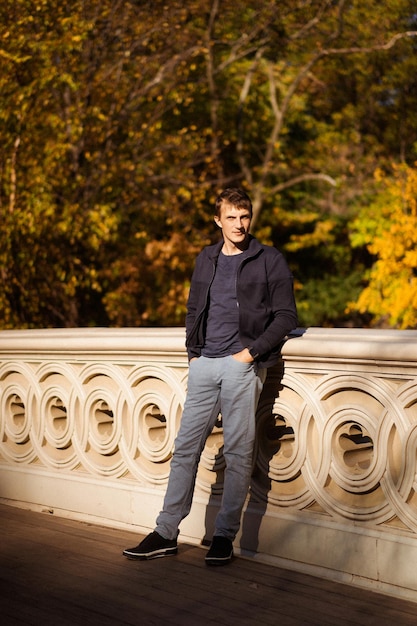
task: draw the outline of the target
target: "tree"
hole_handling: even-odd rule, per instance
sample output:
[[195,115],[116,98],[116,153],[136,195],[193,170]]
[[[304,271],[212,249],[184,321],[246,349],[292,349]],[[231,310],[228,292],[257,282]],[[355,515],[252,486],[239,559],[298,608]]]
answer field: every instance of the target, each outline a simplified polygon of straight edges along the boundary
[[417,162],[414,167],[393,165],[390,177],[379,169],[375,174],[375,181],[378,192],[373,202],[368,206],[362,208],[353,224],[352,239],[353,246],[367,246],[375,261],[366,276],[366,286],[355,303],[351,303],[350,308],[361,313],[368,312],[372,315],[374,325],[386,324],[403,329],[417,327]]
[[350,249],[349,224],[377,165],[401,158],[409,163],[415,150],[417,123],[414,92],[416,71],[412,3],[408,0],[377,2],[305,0],[276,2],[199,0],[165,2],[137,0],[4,0],[0,7],[1,56],[0,161],[1,259],[0,327],[26,327],[68,325],[162,325],[183,324],[189,278],[197,250],[218,238],[212,222],[212,203],[219,190],[235,183],[248,189],[255,202],[254,233],[263,241],[284,249],[296,276],[302,324],[351,323],[344,306],[357,295],[366,258],[362,249]]
[[[186,34],[177,27],[186,21],[186,13],[179,3],[171,4],[168,15],[162,4],[112,1],[90,3],[18,0],[3,3],[0,12],[5,44],[2,54],[6,68],[0,79],[2,94],[1,133],[3,149],[1,158],[2,254],[2,290],[0,303],[3,327],[50,325],[81,325],[113,322],[146,322],[155,304],[155,282],[147,252],[150,243],[158,241],[175,220],[173,207],[167,203],[178,189],[167,188],[175,166],[185,176],[192,165],[186,165],[183,152],[176,152],[182,138],[174,126],[170,136],[161,121],[174,107],[174,85],[189,78],[189,73],[181,78],[182,65],[194,52],[193,45],[183,51]],[[126,285],[132,249],[136,260],[142,258],[134,272],[141,275],[138,306],[130,311],[131,300],[126,301],[125,315],[115,316],[119,303],[112,307],[115,281]],[[128,272],[120,277],[120,267]]]

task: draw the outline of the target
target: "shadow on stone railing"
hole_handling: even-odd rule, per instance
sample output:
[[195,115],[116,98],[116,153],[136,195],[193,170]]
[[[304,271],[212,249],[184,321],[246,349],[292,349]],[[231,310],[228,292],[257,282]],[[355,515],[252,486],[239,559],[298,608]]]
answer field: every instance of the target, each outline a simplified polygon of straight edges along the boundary
[[[270,370],[258,411],[258,437],[251,492],[235,547],[241,554],[311,573],[417,600],[417,500],[416,491],[417,433],[417,331],[372,331],[360,329],[309,329],[284,343],[282,365]],[[163,498],[173,444],[181,415],[187,383],[187,365],[183,329],[76,329],[68,330],[8,331],[0,332],[0,498],[9,503],[43,509],[111,525],[135,526],[143,532],[152,527]],[[222,433],[220,420],[209,438],[200,462],[192,512],[181,528],[183,538],[198,543],[210,534],[222,487]]]

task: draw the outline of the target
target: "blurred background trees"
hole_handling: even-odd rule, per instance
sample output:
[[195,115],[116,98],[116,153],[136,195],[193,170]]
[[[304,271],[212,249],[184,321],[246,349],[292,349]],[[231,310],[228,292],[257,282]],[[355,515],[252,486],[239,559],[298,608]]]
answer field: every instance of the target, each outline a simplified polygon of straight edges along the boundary
[[301,326],[380,325],[403,328],[415,327],[417,314],[416,230],[417,154],[417,16],[411,0],[321,1],[190,0],[186,3],[130,0],[3,0],[0,6],[0,227],[0,328],[87,326],[182,325],[194,257],[202,247],[220,238],[212,220],[214,198],[225,186],[244,186],[254,201],[253,233],[262,241],[282,249],[294,273]]

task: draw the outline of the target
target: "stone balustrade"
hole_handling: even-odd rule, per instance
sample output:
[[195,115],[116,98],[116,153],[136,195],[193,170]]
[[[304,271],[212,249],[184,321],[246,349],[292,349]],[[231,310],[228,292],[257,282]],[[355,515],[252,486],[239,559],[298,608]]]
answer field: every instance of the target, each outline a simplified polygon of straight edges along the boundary
[[[284,344],[282,364],[270,370],[258,409],[257,442],[252,485],[235,546],[241,555],[417,601],[417,331],[312,328],[295,334]],[[3,331],[0,335],[0,499],[6,503],[145,532],[152,528],[162,502],[169,471],[170,458],[185,396],[188,370],[182,328],[158,329],[82,329]],[[214,517],[221,497],[224,463],[222,455],[222,425],[220,416],[201,457],[191,515],[182,523],[180,539],[198,544],[211,537]]]

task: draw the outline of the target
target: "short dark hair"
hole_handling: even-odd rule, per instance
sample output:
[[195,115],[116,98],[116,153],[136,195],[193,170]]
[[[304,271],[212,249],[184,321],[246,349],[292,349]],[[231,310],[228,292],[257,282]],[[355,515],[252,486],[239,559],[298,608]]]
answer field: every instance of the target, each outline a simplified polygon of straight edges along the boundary
[[223,202],[228,203],[240,209],[244,209],[249,211],[249,212],[252,217],[252,203],[250,198],[244,190],[240,188],[228,188],[221,192],[218,196],[215,203],[215,215],[219,217],[221,209]]

